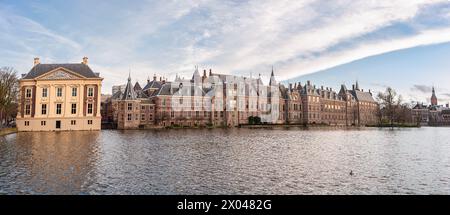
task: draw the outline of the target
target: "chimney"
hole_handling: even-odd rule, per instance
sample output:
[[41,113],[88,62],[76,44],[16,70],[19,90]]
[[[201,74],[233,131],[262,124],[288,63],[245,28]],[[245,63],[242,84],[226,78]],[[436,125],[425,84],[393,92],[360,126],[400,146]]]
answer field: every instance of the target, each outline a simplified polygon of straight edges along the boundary
[[162,81],[162,77],[160,75],[160,81]]
[[37,56],[35,59],[34,57],[34,65],[40,64],[40,60]]
[[355,85],[353,83],[352,88],[354,91],[355,89]]
[[157,81],[156,73],[155,75],[154,73],[153,80],[156,81]]
[[88,64],[88,57],[84,56],[86,57],[83,57],[83,59],[82,63],[86,65]]
[[309,86],[311,85],[311,84],[309,80],[307,82],[308,87]]
[[292,86],[293,86],[291,82],[289,85],[289,90],[292,90]]
[[210,69],[209,72],[209,76],[213,75],[212,74],[212,69]]

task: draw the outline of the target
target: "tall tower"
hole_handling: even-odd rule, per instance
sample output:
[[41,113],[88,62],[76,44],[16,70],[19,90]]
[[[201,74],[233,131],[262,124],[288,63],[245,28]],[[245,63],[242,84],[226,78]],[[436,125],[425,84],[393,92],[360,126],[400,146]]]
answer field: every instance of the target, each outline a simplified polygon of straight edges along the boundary
[[433,85],[432,91],[431,104],[433,106],[437,106],[438,104],[437,98],[435,93],[435,89]]

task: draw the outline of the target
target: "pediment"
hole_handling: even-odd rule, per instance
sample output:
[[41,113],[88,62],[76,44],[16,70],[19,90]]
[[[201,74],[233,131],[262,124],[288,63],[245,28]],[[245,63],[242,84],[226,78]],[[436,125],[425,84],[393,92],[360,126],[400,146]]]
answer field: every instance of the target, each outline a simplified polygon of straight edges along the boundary
[[71,71],[64,68],[57,68],[57,69],[50,71],[36,78],[36,79],[43,80],[62,80],[81,79],[82,79],[86,78],[76,73]]

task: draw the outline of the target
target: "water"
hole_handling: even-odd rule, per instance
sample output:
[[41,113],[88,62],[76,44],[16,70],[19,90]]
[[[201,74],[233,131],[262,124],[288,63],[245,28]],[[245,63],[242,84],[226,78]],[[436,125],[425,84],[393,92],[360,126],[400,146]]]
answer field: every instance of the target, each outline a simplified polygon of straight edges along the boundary
[[[450,128],[416,128],[391,130],[387,129],[369,129],[353,130],[331,129],[327,130],[275,129],[204,129],[141,131],[127,131],[107,130],[91,132],[57,132],[21,133],[0,137],[0,194],[450,194]],[[354,176],[348,175],[352,169]]]

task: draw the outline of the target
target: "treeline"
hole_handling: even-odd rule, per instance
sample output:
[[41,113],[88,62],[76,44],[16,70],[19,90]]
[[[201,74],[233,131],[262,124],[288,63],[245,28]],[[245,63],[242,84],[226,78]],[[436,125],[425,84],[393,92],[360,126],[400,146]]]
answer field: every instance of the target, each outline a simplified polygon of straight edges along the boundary
[[18,95],[18,83],[17,71],[10,67],[2,67],[0,70],[0,128],[7,126],[14,120],[17,114],[18,102],[17,103]]

